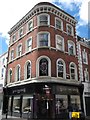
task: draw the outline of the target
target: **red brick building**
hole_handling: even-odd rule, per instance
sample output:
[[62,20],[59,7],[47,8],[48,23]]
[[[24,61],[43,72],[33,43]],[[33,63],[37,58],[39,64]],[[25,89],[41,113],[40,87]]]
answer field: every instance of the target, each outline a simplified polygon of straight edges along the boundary
[[[69,110],[68,109],[71,103],[74,110],[77,103],[79,110],[83,110],[82,95],[83,87],[80,81],[79,80],[78,60],[76,44],[77,40],[76,33],[76,24],[77,22],[74,17],[73,17],[67,13],[50,3],[43,2],[36,5],[18,22],[11,28],[9,32],[10,36],[10,44],[8,53],[9,53],[8,59],[7,74],[7,88],[9,100],[8,101],[8,108],[9,114],[14,115],[18,115],[23,117],[27,116],[28,110],[30,111],[31,115],[31,117],[36,118],[49,118],[47,117],[54,118],[65,118],[69,117],[68,114]],[[64,114],[63,116],[63,112],[64,110]]]

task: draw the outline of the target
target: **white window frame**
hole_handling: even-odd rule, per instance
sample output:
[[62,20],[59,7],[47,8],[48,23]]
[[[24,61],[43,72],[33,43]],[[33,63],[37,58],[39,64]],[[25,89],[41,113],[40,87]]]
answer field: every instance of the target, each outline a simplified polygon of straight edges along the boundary
[[10,53],[10,60],[11,62],[14,58],[14,49],[12,49]]
[[[55,18],[55,28],[63,31],[63,21],[60,19],[56,17]],[[61,28],[57,27],[57,23],[56,25],[57,21],[57,20],[61,22]]]
[[[50,47],[50,33],[46,31],[42,31],[44,32],[39,32],[37,35],[37,47]],[[48,34],[48,46],[40,46],[40,42],[39,44],[40,41],[39,36],[40,34],[44,34],[44,33]]]
[[[21,80],[21,67],[19,63],[16,67],[15,72],[15,81],[17,82]],[[17,79],[18,75],[18,66],[20,69],[19,73],[20,71],[19,76],[19,80],[17,80],[18,78]]]
[[[27,79],[27,64],[30,63],[30,67],[31,65],[31,61],[29,60],[27,61],[26,62],[24,68],[24,79]],[[30,68],[30,79],[31,77],[31,67]],[[29,78],[28,77],[28,79],[29,79]]]
[[[33,19],[31,19],[27,24],[27,31],[30,32],[33,30]],[[28,24],[32,23],[31,24],[31,25]],[[31,26],[31,27],[30,28],[30,26]]]
[[59,58],[56,63],[57,69],[57,77],[59,77],[58,74],[58,61],[61,61],[63,64],[63,77],[62,78],[66,79],[66,67],[65,63],[63,59]]
[[[17,57],[20,57],[22,55],[22,43],[20,43],[17,47],[17,51],[16,50],[17,53]],[[19,51],[18,50],[19,50],[19,46],[21,46],[21,51]],[[19,52],[20,52],[20,56],[19,53]]]
[[[32,37],[31,37],[27,39],[26,42],[26,52],[30,52],[32,50]],[[31,40],[31,44],[29,46],[28,41]],[[29,49],[30,47],[31,49]]]
[[[51,61],[49,57],[45,56],[41,56],[37,59],[36,64],[36,76],[39,77],[51,77]],[[48,60],[48,76],[39,76],[39,63],[41,59],[42,59],[45,58]]]
[[[61,51],[64,51],[64,38],[62,36],[58,35],[56,35],[56,48]],[[60,42],[58,38],[60,38],[61,42],[59,45],[59,41]],[[60,48],[61,46],[62,44],[62,49]],[[59,46],[60,46],[60,47],[59,48]]]
[[87,69],[88,68],[85,68],[84,73],[85,82],[89,82],[89,73]]
[[83,62],[84,64],[88,64],[88,59],[86,50],[84,49],[82,52],[82,56]]
[[13,82],[11,81],[12,79],[10,81],[10,71],[12,71],[12,69],[11,67],[8,71],[8,83]]
[[[68,40],[68,54],[71,55],[76,55],[75,44],[72,40]],[[73,47],[73,54],[71,54],[69,46],[70,43]]]
[[12,37],[12,43],[14,43],[16,39],[16,35],[15,33]]
[[[37,17],[38,23],[37,22],[38,26],[40,26],[49,26],[50,24],[50,15],[45,13],[41,13],[43,14],[39,14]],[[43,24],[41,25],[40,22],[40,16],[47,16],[48,20],[47,19],[47,24]]]
[[[20,39],[23,35],[23,27],[19,29],[19,37]],[[21,33],[21,31],[22,31],[22,32]]]
[[[73,26],[70,24],[66,24],[66,28],[67,34],[73,36],[74,34]],[[69,27],[71,27],[71,33],[69,33],[68,28]]]
[[[69,66],[70,74],[70,79],[75,80],[77,80],[77,67],[75,63],[73,62],[71,62]],[[75,76],[75,79],[72,79],[71,74],[72,74],[71,71],[71,65],[74,65],[74,69],[75,73],[74,72]]]

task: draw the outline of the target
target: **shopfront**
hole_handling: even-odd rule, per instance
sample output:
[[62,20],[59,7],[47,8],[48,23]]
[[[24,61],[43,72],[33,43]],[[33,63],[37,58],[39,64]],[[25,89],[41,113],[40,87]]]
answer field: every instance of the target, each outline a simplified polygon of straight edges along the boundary
[[83,110],[82,101],[82,96],[83,88],[81,84],[79,85],[70,85],[54,83],[47,82],[45,83],[34,83],[18,86],[10,87],[9,86],[7,90],[8,92],[8,112],[9,110],[8,114],[10,114],[16,116],[27,118],[29,117],[32,118],[42,118],[40,119],[47,118],[61,118],[67,119],[69,116],[69,105],[73,105],[72,106],[73,111],[81,111]]

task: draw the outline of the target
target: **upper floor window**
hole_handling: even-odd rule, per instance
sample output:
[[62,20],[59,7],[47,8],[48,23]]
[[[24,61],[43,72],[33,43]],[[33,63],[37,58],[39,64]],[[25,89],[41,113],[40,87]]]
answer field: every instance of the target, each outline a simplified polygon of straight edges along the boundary
[[1,73],[2,79],[4,76],[4,68],[2,68]]
[[67,33],[68,35],[72,35],[73,37],[73,27],[69,24],[67,24],[67,28],[65,29],[67,29]]
[[89,80],[89,73],[87,69],[87,67],[84,71],[84,78],[87,83]]
[[16,37],[15,33],[12,37],[12,43],[15,42],[16,38]]
[[12,80],[12,69],[9,69],[9,71],[8,76],[9,74],[8,81],[11,82]]
[[3,58],[2,63],[3,64],[5,64],[5,58]]
[[19,31],[19,37],[22,37],[23,33],[23,29],[22,27]]
[[65,66],[65,62],[63,60],[59,59],[58,61],[57,59],[57,77],[60,77],[65,78],[66,76]]
[[28,23],[28,31],[32,31],[33,27],[33,20],[30,20]]
[[16,70],[16,81],[20,81],[20,74],[21,70],[20,65],[17,65]]
[[31,77],[31,62],[29,60],[27,63],[26,61],[25,68],[25,79],[27,79]]
[[27,52],[31,51],[32,47],[32,37],[30,37],[26,42],[26,50]]
[[38,17],[38,24],[39,26],[43,26],[50,25],[50,16],[47,14],[40,14]]
[[21,56],[22,52],[22,45],[20,45],[22,44],[18,45],[17,50],[17,55],[18,57]]
[[56,35],[56,48],[62,51],[64,51],[64,38],[59,35]]
[[58,19],[60,18],[55,18],[55,28],[61,30],[63,30],[63,24],[62,20]]
[[77,78],[77,68],[75,64],[74,63],[70,63],[70,79],[72,79],[76,80]]
[[68,53],[71,55],[75,55],[75,43],[74,42],[69,40],[68,43]]
[[37,65],[36,63],[37,67],[37,76],[51,76],[51,62],[49,58],[45,56],[42,56],[38,58],[37,61]]
[[47,32],[42,32],[38,33],[38,47],[50,46],[50,34]]
[[14,50],[11,50],[10,59],[11,60],[15,59],[14,58]]
[[86,53],[85,48],[82,52],[83,62],[84,64],[88,64],[87,51]]

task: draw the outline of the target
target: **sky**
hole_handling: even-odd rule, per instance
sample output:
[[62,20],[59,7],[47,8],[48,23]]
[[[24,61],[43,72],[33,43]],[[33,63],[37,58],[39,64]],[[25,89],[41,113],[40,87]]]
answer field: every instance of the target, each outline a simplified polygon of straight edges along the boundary
[[88,18],[90,5],[89,3],[89,8],[88,5],[89,2],[90,4],[90,0],[31,0],[33,1],[29,0],[1,0],[0,3],[0,55],[4,53],[8,50],[9,38],[8,31],[9,33],[10,28],[14,26],[27,12],[31,10],[34,6],[35,5],[40,2],[50,2],[57,6],[61,9],[73,16],[75,17],[75,18],[78,22],[76,27],[77,29],[77,35],[81,36],[82,37],[88,38],[89,37],[88,34]]

